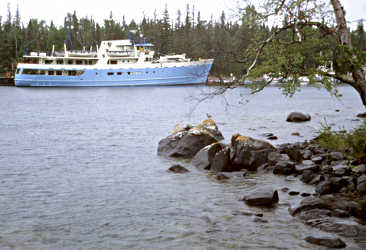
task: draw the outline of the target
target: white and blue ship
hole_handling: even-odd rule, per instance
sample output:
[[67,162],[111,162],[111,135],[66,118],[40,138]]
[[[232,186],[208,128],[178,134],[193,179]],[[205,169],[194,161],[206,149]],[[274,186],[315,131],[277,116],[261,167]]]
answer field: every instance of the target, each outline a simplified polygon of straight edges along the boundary
[[94,51],[90,50],[74,51],[68,51],[65,44],[63,52],[54,52],[54,48],[48,56],[46,53],[32,52],[28,55],[24,56],[22,62],[18,64],[15,76],[15,86],[22,86],[122,86],[167,85],[198,84],[205,83],[214,59],[204,59],[192,60],[183,54],[161,56],[158,58],[154,58],[153,44],[149,43],[136,44],[131,40],[113,40],[111,41],[102,41],[100,47]]

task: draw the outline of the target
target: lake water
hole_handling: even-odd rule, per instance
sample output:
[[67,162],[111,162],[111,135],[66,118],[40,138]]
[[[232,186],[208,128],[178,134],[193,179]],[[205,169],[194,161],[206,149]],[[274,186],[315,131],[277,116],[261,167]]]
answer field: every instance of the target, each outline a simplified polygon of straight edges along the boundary
[[[234,174],[228,183],[220,183],[207,173],[198,171],[186,162],[182,162],[191,172],[179,176],[166,171],[176,161],[156,156],[158,141],[169,134],[177,123],[198,124],[209,113],[217,123],[227,142],[235,132],[261,139],[263,133],[272,132],[279,138],[274,144],[307,140],[313,138],[324,123],[339,129],[350,129],[362,123],[354,116],[364,111],[359,96],[351,87],[339,87],[343,97],[339,100],[316,88],[306,87],[292,99],[284,97],[277,88],[271,87],[254,96],[247,96],[247,89],[235,89],[195,107],[197,103],[194,99],[214,89],[202,86],[178,87],[92,88],[28,88],[0,87],[0,249],[240,249],[304,249],[312,247],[302,239],[310,235],[327,234],[304,225],[288,214],[288,206],[297,203],[301,199],[279,192],[281,202],[277,208],[264,210],[246,206],[240,199],[248,192],[259,186],[291,187],[303,191],[313,192],[313,188],[291,179],[264,174],[253,174],[245,178]],[[292,111],[299,111],[311,114],[312,119],[309,123],[293,124],[285,122],[287,114]],[[243,210],[261,213],[269,223],[254,222],[251,216],[236,215]],[[358,249],[359,245],[351,239],[344,239],[350,248]],[[301,136],[292,136],[292,132],[299,132]],[[244,104],[239,103],[244,93]]]

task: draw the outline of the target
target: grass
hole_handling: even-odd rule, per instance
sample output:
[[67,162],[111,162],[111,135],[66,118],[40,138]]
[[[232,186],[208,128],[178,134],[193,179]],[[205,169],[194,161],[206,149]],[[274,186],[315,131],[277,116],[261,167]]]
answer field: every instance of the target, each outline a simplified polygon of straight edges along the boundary
[[366,156],[366,120],[360,127],[352,131],[348,132],[344,130],[336,131],[332,130],[331,126],[322,124],[322,127],[319,133],[319,136],[314,140],[315,144],[328,149],[342,152],[357,159],[359,159]]

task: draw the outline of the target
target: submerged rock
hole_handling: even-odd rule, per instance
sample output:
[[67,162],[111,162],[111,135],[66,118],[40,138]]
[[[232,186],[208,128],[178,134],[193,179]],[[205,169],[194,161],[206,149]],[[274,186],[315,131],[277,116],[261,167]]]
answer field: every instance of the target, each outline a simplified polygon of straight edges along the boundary
[[277,202],[278,204],[279,199],[277,190],[259,190],[251,193],[244,197],[243,200],[247,205],[254,206],[273,207]]
[[176,126],[176,128],[171,135],[159,141],[158,148],[158,155],[170,157],[175,157],[190,158],[194,156],[197,152],[206,146],[211,144],[217,142],[223,138],[221,133],[212,119],[205,119],[200,125],[192,127],[190,126],[186,127],[182,127]]
[[346,245],[341,239],[337,238],[320,237],[316,237],[310,236],[308,238],[307,236],[304,240],[312,244],[324,246],[330,248],[342,248],[346,247]]
[[309,121],[311,120],[311,116],[307,114],[305,114],[298,112],[294,112],[290,113],[287,117],[286,121],[289,122],[302,122]]
[[176,164],[178,165],[174,165],[172,166],[168,169],[170,172],[177,173],[186,173],[190,171],[188,170],[184,167],[180,165]]

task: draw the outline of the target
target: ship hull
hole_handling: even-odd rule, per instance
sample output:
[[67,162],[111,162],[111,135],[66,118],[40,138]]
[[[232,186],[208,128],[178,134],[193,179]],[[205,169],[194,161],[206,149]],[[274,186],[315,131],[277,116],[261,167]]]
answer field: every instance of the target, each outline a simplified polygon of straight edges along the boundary
[[[87,67],[45,67],[43,64],[40,68],[35,65],[18,65],[19,70],[15,77],[15,85],[19,87],[49,87],[53,86],[62,87],[76,87],[99,86],[126,86],[169,85],[202,84],[206,82],[213,60],[206,60],[206,61],[182,65],[177,64],[171,65],[149,65],[149,67],[122,68],[114,66],[109,68]],[[83,70],[82,74],[75,76],[65,75],[71,70]],[[38,71],[38,74],[24,74],[24,69]],[[60,75],[47,75],[49,71],[58,71],[63,73]],[[46,74],[39,74],[40,71],[46,72]]]

